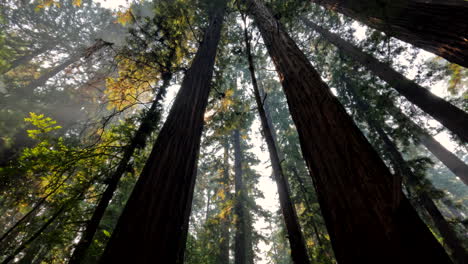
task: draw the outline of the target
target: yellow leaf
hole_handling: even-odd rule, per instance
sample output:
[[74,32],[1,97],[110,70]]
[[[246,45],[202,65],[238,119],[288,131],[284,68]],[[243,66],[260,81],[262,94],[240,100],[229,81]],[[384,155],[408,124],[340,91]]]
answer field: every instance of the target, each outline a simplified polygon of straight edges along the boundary
[[81,6],[82,2],[82,0],[73,0],[73,5],[79,7]]

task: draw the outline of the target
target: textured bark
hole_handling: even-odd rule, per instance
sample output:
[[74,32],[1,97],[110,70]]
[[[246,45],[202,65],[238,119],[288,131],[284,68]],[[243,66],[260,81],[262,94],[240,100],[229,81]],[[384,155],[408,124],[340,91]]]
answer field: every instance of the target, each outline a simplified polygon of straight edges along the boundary
[[414,0],[312,0],[312,2],[323,6],[331,10],[336,11],[361,22],[371,27],[384,32],[388,35],[392,36],[435,54],[460,65],[468,68],[468,43],[466,39],[468,35],[468,23],[466,23],[466,15],[468,12],[468,3],[463,0],[454,0],[448,1],[440,0],[436,1]]
[[416,194],[419,198],[420,202],[431,218],[442,237],[452,252],[452,257],[455,263],[460,264],[468,263],[468,256],[455,232],[443,216],[433,201],[425,190],[419,190],[418,186],[421,186],[421,182],[412,171],[398,150],[397,146],[394,143],[388,136],[377,121],[373,120],[369,114],[370,106],[362,100],[354,89],[351,84],[347,84],[347,89],[354,99],[356,103],[356,107],[360,114],[366,117],[370,128],[377,132],[380,138],[384,143],[387,151],[390,155],[390,160],[398,174],[405,178],[408,185],[414,190],[418,190]]
[[290,198],[291,196],[288,182],[283,172],[275,139],[272,132],[273,128],[268,120],[256,78],[254,63],[251,51],[251,46],[246,27],[244,29],[244,36],[247,56],[252,84],[259,114],[263,133],[269,152],[273,172],[277,185],[281,209],[284,217],[285,224],[288,234],[288,238],[290,243],[291,255],[293,262],[299,264],[305,264],[310,263],[305,242],[294,205]]
[[182,261],[196,174],[196,165],[203,125],[203,117],[208,99],[217,46],[219,41],[226,2],[221,0],[214,9],[210,19],[210,24],[206,29],[204,37],[190,68],[187,72],[165,123],[160,131],[149,158],[126,205],[101,259],[101,263],[177,263]]
[[71,264],[76,264],[81,263],[86,255],[86,252],[92,243],[93,238],[98,229],[100,222],[119,183],[121,178],[127,170],[131,158],[137,148],[145,143],[147,138],[155,129],[161,115],[162,101],[170,84],[172,74],[163,74],[163,83],[158,91],[157,95],[150,108],[141,122],[140,126],[136,132],[128,146],[127,146],[116,170],[109,179],[108,184],[100,200],[95,209],[91,218],[88,222],[80,240],[77,245],[69,262]]
[[303,17],[302,20],[305,24],[321,34],[322,36],[337,47],[344,54],[352,58],[360,63],[373,73],[389,84],[402,95],[411,102],[420,108],[458,136],[464,142],[468,142],[468,134],[466,130],[468,123],[468,113],[467,113],[439,97],[433,94],[428,90],[408,79],[393,69],[388,65],[379,61],[372,56],[363,52],[357,47],[349,43],[342,39],[337,35],[332,33]]
[[278,22],[259,0],[248,0],[248,10],[251,11],[275,66],[287,98],[289,109],[298,131],[302,153],[316,186],[317,194],[335,253],[337,261],[342,264],[354,263],[450,263],[450,259],[408,202],[404,197],[399,201],[394,200],[391,174],[386,166],[320,77],[308,60]]
[[[229,217],[226,216],[225,218],[221,219],[220,228],[221,238],[219,248],[219,252],[217,256],[216,264],[224,264],[229,263],[229,241],[230,243],[229,226],[230,222]],[[230,199],[229,178],[229,143],[226,141],[224,145],[223,162],[223,189],[225,197],[222,201],[223,206]]]
[[237,128],[233,133],[234,158],[235,156],[234,165],[235,196],[235,205],[234,209],[235,217],[235,237],[234,260],[234,264],[248,264],[247,259],[247,241],[246,234],[247,230],[246,225],[245,197],[245,189],[243,181],[242,164],[242,149],[240,139],[240,133]]
[[437,158],[454,174],[462,180],[468,186],[468,165],[455,155],[448,150],[426,131],[415,123],[398,109],[397,107],[393,107],[392,111],[397,119],[402,119],[411,126],[410,129],[414,130],[419,136],[419,142],[425,147]]

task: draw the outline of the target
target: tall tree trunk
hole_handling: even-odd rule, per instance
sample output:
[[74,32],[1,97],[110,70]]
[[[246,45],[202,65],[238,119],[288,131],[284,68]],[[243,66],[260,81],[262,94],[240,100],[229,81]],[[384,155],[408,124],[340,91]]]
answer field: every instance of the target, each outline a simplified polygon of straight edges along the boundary
[[433,94],[428,90],[408,79],[393,69],[388,65],[379,61],[371,55],[365,53],[355,46],[342,39],[337,35],[330,32],[302,16],[302,20],[305,24],[321,34],[324,38],[333,44],[344,54],[352,58],[360,63],[373,73],[389,84],[408,100],[430,115],[455,134],[464,142],[468,142],[468,135],[467,131],[468,121],[468,113],[467,113],[439,97]]
[[417,190],[416,194],[425,210],[426,210],[433,221],[437,229],[452,252],[452,256],[456,264],[463,264],[468,263],[468,255],[463,247],[461,242],[452,228],[443,216],[433,201],[425,190],[418,190],[421,183],[417,177],[412,171],[398,150],[397,147],[377,122],[369,116],[370,106],[365,103],[359,96],[352,85],[348,83],[346,85],[347,90],[352,96],[356,103],[356,107],[360,114],[367,118],[367,122],[370,128],[377,132],[380,138],[384,143],[386,149],[390,155],[390,159],[394,167],[398,174],[405,178],[407,183],[413,190]]
[[415,131],[418,136],[419,134],[419,142],[425,147],[437,158],[454,174],[462,180],[468,186],[468,165],[438,142],[437,140],[422,128],[405,115],[398,107],[392,106],[390,113],[392,114],[397,118],[410,125],[410,129]]
[[294,205],[290,198],[291,196],[288,182],[283,172],[275,139],[272,132],[273,128],[267,118],[267,116],[257,82],[253,58],[251,51],[251,46],[246,25],[244,31],[244,36],[247,56],[252,84],[254,90],[254,94],[261,122],[262,130],[264,136],[267,144],[273,171],[277,185],[281,209],[282,211],[289,239],[291,251],[291,256],[294,263],[301,264],[305,264],[310,263],[305,242]]
[[457,176],[468,186],[468,165],[451,152],[448,150],[430,135],[425,132],[420,136],[420,141],[422,145],[423,145],[436,157],[453,173]]
[[235,192],[235,202],[234,209],[235,229],[236,227],[235,236],[234,263],[237,264],[248,264],[247,259],[247,242],[246,233],[247,229],[246,224],[245,198],[246,192],[245,187],[243,182],[242,159],[242,148],[240,140],[240,133],[239,129],[235,129],[233,133],[234,159],[234,170]]
[[[226,213],[221,220],[220,227],[221,238],[220,239],[219,251],[216,263],[219,264],[229,264],[229,241],[230,243],[229,226],[230,222],[229,217]],[[224,198],[221,202],[223,206],[221,210],[226,210],[225,206],[227,206],[226,204],[230,199],[230,191],[229,184],[230,186],[229,173],[229,144],[227,140],[224,144],[223,163],[223,177],[222,186],[224,194]]]
[[31,264],[40,252],[42,248],[42,246],[41,244],[36,242],[35,244],[30,246],[26,248],[24,255],[17,263],[20,264]]
[[140,126],[136,132],[128,146],[127,146],[116,170],[109,179],[108,184],[97,205],[90,220],[88,222],[82,236],[77,245],[69,262],[71,264],[77,264],[81,263],[86,255],[86,252],[90,246],[93,238],[99,227],[99,224],[117,188],[121,178],[127,170],[131,158],[138,147],[144,145],[148,137],[156,128],[157,124],[160,119],[162,108],[162,101],[170,84],[172,74],[166,73],[161,76],[163,76],[163,82],[150,108],[141,122]]
[[101,263],[177,263],[183,260],[183,255],[196,174],[196,165],[203,125],[203,118],[207,103],[217,47],[220,37],[221,28],[226,5],[226,1],[217,1],[210,18],[210,24],[206,29],[204,37],[190,67],[185,76],[168,117],[159,134],[149,158],[126,205],[101,259]]
[[435,1],[413,0],[319,0],[312,0],[312,2],[323,6],[331,10],[337,11],[345,15],[361,22],[371,27],[384,32],[388,35],[392,36],[435,54],[460,65],[468,68],[468,43],[466,39],[468,32],[468,23],[466,23],[466,15],[468,12],[468,2],[461,0],[439,0]]
[[248,8],[253,14],[254,19],[259,28],[266,46],[278,72],[288,103],[291,114],[298,131],[303,156],[316,185],[317,195],[333,246],[337,261],[342,264],[351,263],[438,263],[450,263],[449,257],[421,220],[406,198],[396,201],[393,194],[392,175],[378,155],[319,76],[308,60],[263,3],[257,0],[248,0]]

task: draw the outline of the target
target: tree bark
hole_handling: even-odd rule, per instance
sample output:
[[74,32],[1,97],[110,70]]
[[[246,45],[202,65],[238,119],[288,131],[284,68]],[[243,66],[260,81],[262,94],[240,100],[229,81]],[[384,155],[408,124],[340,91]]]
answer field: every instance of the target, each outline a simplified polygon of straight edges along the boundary
[[468,43],[466,39],[468,35],[468,23],[466,23],[466,15],[468,12],[468,2],[461,0],[455,0],[447,1],[441,0],[435,1],[413,0],[312,0],[312,2],[323,6],[328,9],[339,12],[387,34],[442,57],[461,66],[468,67]]
[[129,162],[137,148],[145,143],[148,137],[156,128],[157,123],[160,119],[162,108],[161,110],[162,101],[172,78],[172,74],[168,73],[163,75],[163,82],[150,108],[141,122],[140,126],[136,132],[128,146],[127,146],[116,170],[109,179],[108,184],[100,200],[95,209],[91,218],[88,222],[80,240],[77,245],[69,262],[71,264],[77,264],[81,263],[86,255],[86,252],[92,243],[92,240],[99,227],[99,224],[117,188],[121,178],[127,170]]
[[217,47],[219,40],[226,2],[219,1],[212,11],[209,25],[206,29],[204,37],[190,68],[186,73],[179,92],[165,123],[162,128],[147,162],[126,205],[101,259],[101,263],[177,263],[182,261],[193,194],[196,174],[196,165],[203,125],[203,118],[207,103]]
[[452,228],[443,216],[433,201],[424,189],[419,190],[417,189],[421,184],[420,180],[414,174],[398,150],[397,146],[395,144],[388,136],[379,124],[369,116],[370,107],[359,96],[352,86],[347,82],[347,90],[352,96],[356,103],[357,110],[364,116],[366,117],[370,128],[377,132],[380,138],[384,143],[386,149],[390,155],[390,159],[395,169],[400,176],[405,177],[407,184],[414,190],[419,191],[415,192],[424,208],[428,213],[442,237],[452,252],[452,257],[455,263],[460,264],[468,263],[468,255],[463,247],[461,242]]
[[321,34],[324,38],[333,44],[346,55],[352,58],[360,63],[373,73],[389,84],[402,95],[412,103],[416,105],[458,136],[464,142],[468,142],[468,134],[466,129],[468,125],[468,113],[467,113],[439,97],[433,94],[428,90],[408,79],[393,69],[388,65],[379,61],[372,56],[363,52],[357,47],[349,43],[342,39],[337,35],[330,32],[302,16],[302,20],[305,24]]
[[246,52],[252,84],[259,114],[263,133],[269,152],[273,172],[277,185],[281,209],[282,211],[289,239],[291,251],[291,256],[294,263],[301,264],[305,264],[310,263],[305,242],[294,205],[290,198],[291,196],[288,182],[283,172],[276,143],[272,131],[273,129],[268,121],[267,116],[257,82],[253,58],[251,51],[251,46],[246,25],[244,31],[244,36],[246,48]]
[[285,93],[293,120],[297,128],[302,152],[317,189],[317,195],[333,246],[337,261],[342,264],[351,263],[450,263],[450,259],[408,202],[404,197],[399,201],[394,201],[391,173],[375,151],[334,96],[305,56],[266,7],[259,0],[247,0],[248,6],[259,29],[277,71]]
[[235,203],[234,207],[235,217],[235,226],[236,230],[235,235],[234,263],[237,264],[248,264],[247,259],[247,242],[246,233],[247,229],[246,224],[245,199],[245,189],[243,181],[242,164],[242,149],[240,139],[240,134],[239,129],[235,129],[233,133],[234,158],[234,170],[235,192]]

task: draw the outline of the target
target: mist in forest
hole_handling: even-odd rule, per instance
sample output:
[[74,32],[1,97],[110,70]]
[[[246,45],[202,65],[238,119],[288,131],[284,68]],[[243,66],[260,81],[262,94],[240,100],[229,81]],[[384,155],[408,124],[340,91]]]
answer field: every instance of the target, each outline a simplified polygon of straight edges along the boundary
[[444,1],[390,0],[235,1],[219,0],[5,0],[0,3],[0,263],[140,263],[241,264],[468,263],[468,45],[466,41],[468,2],[461,0]]

